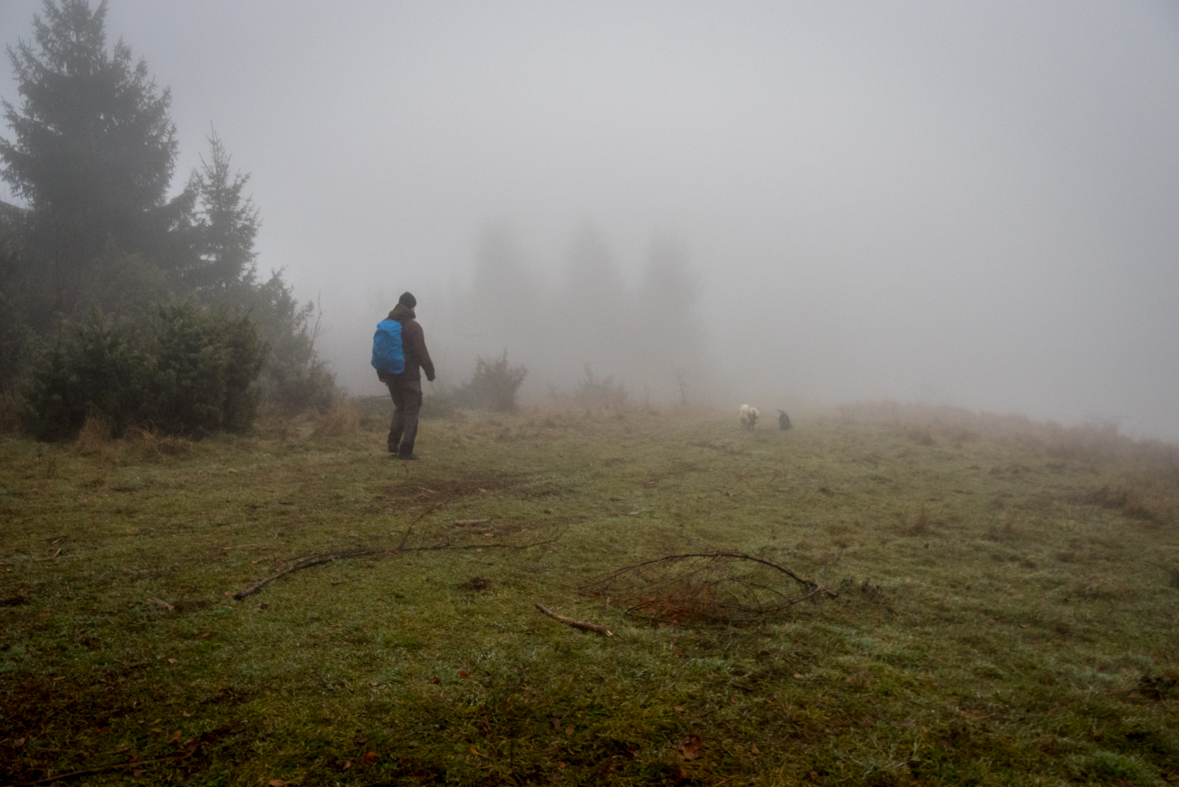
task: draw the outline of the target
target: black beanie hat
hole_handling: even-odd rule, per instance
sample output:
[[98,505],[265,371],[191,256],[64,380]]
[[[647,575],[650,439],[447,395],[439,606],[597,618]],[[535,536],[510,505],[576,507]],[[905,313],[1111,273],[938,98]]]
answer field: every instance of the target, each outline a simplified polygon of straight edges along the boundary
[[411,310],[416,307],[416,298],[408,291],[401,295],[398,302]]

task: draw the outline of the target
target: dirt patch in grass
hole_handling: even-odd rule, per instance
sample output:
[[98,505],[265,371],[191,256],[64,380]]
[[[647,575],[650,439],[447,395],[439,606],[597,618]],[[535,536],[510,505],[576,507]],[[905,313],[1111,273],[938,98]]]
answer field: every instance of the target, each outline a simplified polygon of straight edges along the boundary
[[470,592],[487,593],[490,589],[492,584],[491,580],[481,577],[473,577],[459,584],[458,589]]

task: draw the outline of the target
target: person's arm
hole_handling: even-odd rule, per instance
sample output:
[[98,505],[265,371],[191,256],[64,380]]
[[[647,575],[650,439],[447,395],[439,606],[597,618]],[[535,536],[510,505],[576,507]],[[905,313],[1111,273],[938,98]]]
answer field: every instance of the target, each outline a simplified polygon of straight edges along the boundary
[[424,332],[419,326],[415,336],[416,352],[421,367],[425,372],[428,381],[434,381],[435,377],[435,370],[424,340]]

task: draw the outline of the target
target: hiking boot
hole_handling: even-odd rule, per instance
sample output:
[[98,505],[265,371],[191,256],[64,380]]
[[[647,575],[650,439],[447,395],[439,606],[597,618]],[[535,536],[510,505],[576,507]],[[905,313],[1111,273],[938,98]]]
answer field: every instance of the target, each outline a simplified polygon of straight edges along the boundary
[[402,460],[411,460],[415,461],[420,459],[420,457],[412,452],[407,454],[399,454],[398,458]]

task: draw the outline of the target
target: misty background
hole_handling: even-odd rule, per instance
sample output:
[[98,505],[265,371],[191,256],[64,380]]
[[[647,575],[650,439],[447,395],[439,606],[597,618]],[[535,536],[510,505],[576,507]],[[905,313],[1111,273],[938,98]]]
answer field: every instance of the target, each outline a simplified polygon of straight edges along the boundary
[[[817,3],[384,3],[110,0],[106,26],[112,42],[121,37],[171,95],[180,148],[175,189],[198,167],[212,127],[245,173],[263,221],[257,244],[260,273],[282,268],[300,298],[320,302],[325,329],[317,346],[352,394],[383,393],[368,362],[372,330],[404,290],[412,290],[442,385],[469,379],[478,353],[527,365],[526,397],[572,388],[589,367],[626,385],[633,401],[755,404],[765,409],[881,398],[949,404],[1063,421],[1112,420],[1132,435],[1179,440],[1179,8],[1171,2]],[[0,41],[29,40],[36,0],[0,0]],[[10,66],[0,69],[0,97],[18,102]]]

